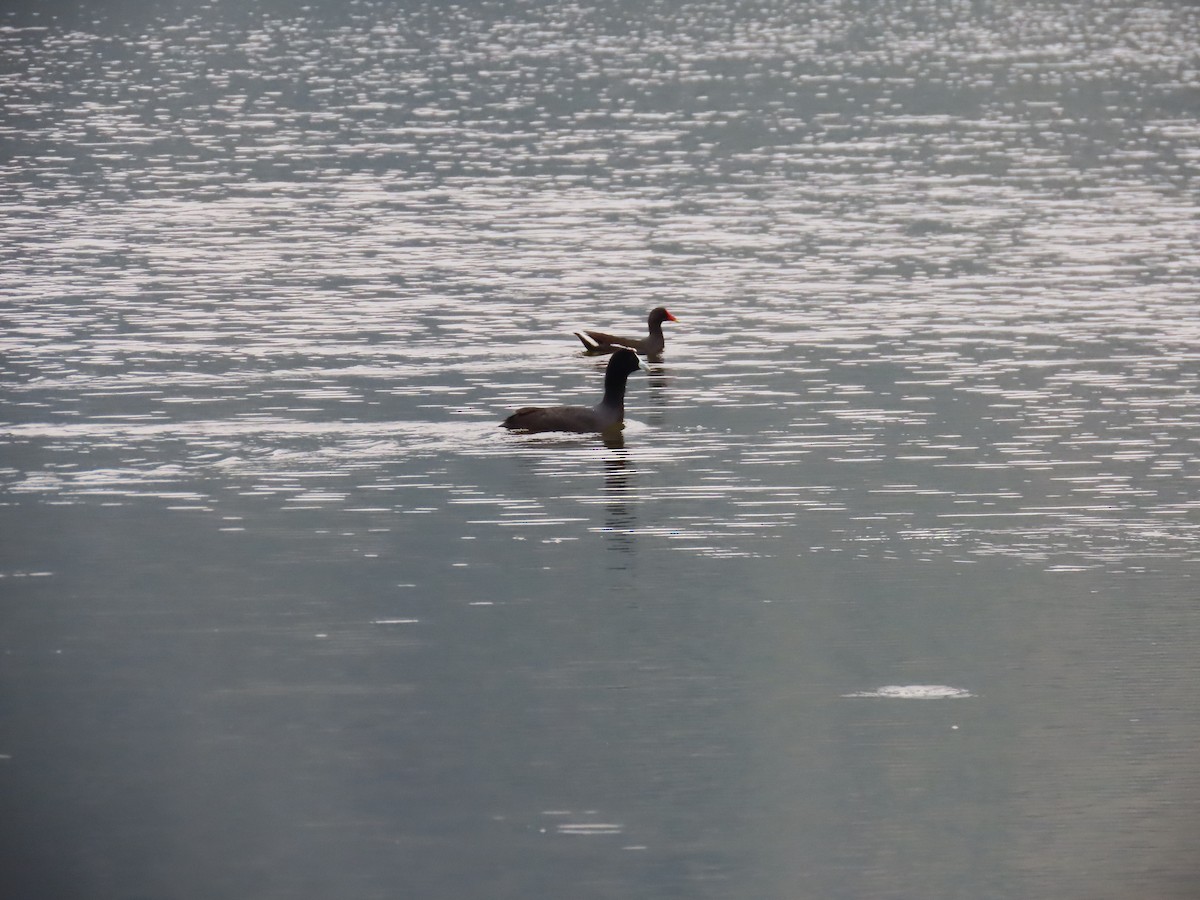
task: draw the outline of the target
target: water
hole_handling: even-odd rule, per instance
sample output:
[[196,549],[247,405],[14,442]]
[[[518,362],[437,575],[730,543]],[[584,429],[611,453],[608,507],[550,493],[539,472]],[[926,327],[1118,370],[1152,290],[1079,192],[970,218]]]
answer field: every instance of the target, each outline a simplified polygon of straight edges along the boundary
[[[857,898],[1195,897],[1196,803],[1200,386],[1197,213],[1200,12],[1185,3],[806,3],[403,4],[354,0],[326,6],[41,7],[0,16],[0,312],[0,528],[0,767],[4,895],[35,897],[520,897]],[[604,363],[581,356],[572,328],[636,331],[653,305],[673,311],[665,359],[631,378],[624,441],[505,434],[496,424],[519,405],[597,400]]]

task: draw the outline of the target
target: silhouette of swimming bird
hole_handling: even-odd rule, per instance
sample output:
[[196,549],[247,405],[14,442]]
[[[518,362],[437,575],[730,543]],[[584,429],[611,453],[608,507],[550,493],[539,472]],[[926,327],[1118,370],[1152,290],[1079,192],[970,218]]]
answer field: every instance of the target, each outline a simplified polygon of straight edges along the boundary
[[664,307],[658,307],[650,311],[648,318],[648,336],[644,338],[625,337],[598,331],[579,331],[573,332],[583,344],[589,354],[597,355],[614,352],[618,347],[625,347],[647,356],[658,356],[664,351],[665,343],[662,327],[664,321],[679,321]]
[[516,411],[501,423],[504,428],[529,432],[556,432],[599,433],[621,426],[624,418],[624,398],[628,376],[641,368],[636,354],[627,348],[615,348],[607,366],[604,381],[604,394],[602,400],[594,406],[525,407]]

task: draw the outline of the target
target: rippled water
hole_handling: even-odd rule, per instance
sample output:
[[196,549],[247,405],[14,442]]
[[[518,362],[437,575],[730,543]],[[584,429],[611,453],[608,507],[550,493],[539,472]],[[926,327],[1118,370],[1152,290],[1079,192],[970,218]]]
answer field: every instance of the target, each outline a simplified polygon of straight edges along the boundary
[[[1200,203],[1200,12],[1185,3],[799,3],[407,4],[352,2],[322,6],[45,9],[0,14],[0,379],[0,587],[3,640],[0,766],[17,854],[3,877],[26,896],[189,896],[1186,897],[1195,893],[1197,606],[1200,406]],[[653,305],[671,308],[665,359],[631,378],[623,446],[579,436],[506,434],[496,424],[518,406],[598,399],[604,361],[585,358],[570,331],[580,325],[635,333]]]

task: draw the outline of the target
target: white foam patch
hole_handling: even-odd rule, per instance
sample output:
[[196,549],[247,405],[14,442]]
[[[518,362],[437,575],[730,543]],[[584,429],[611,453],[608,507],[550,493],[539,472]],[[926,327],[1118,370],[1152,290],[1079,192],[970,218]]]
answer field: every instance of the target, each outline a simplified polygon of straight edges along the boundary
[[967,690],[944,685],[885,685],[875,690],[849,693],[840,696],[850,698],[914,699],[961,699],[975,696]]
[[576,835],[606,835],[619,834],[625,829],[623,825],[615,823],[562,823],[557,826],[558,833]]

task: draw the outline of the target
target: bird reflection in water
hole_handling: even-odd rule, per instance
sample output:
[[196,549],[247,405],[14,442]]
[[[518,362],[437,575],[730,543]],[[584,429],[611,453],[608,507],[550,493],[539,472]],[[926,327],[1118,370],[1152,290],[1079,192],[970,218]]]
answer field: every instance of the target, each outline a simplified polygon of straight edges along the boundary
[[647,414],[647,420],[649,424],[660,426],[664,424],[667,401],[666,391],[669,385],[669,381],[666,368],[660,355],[649,356],[645,365],[649,397],[649,408]]
[[[636,541],[636,518],[631,498],[633,469],[622,442],[616,446],[609,444],[607,436],[605,442],[611,451],[604,460],[604,479],[605,517],[603,530],[608,548],[623,556],[634,553]],[[625,568],[627,564],[619,559],[615,563],[615,568]]]

